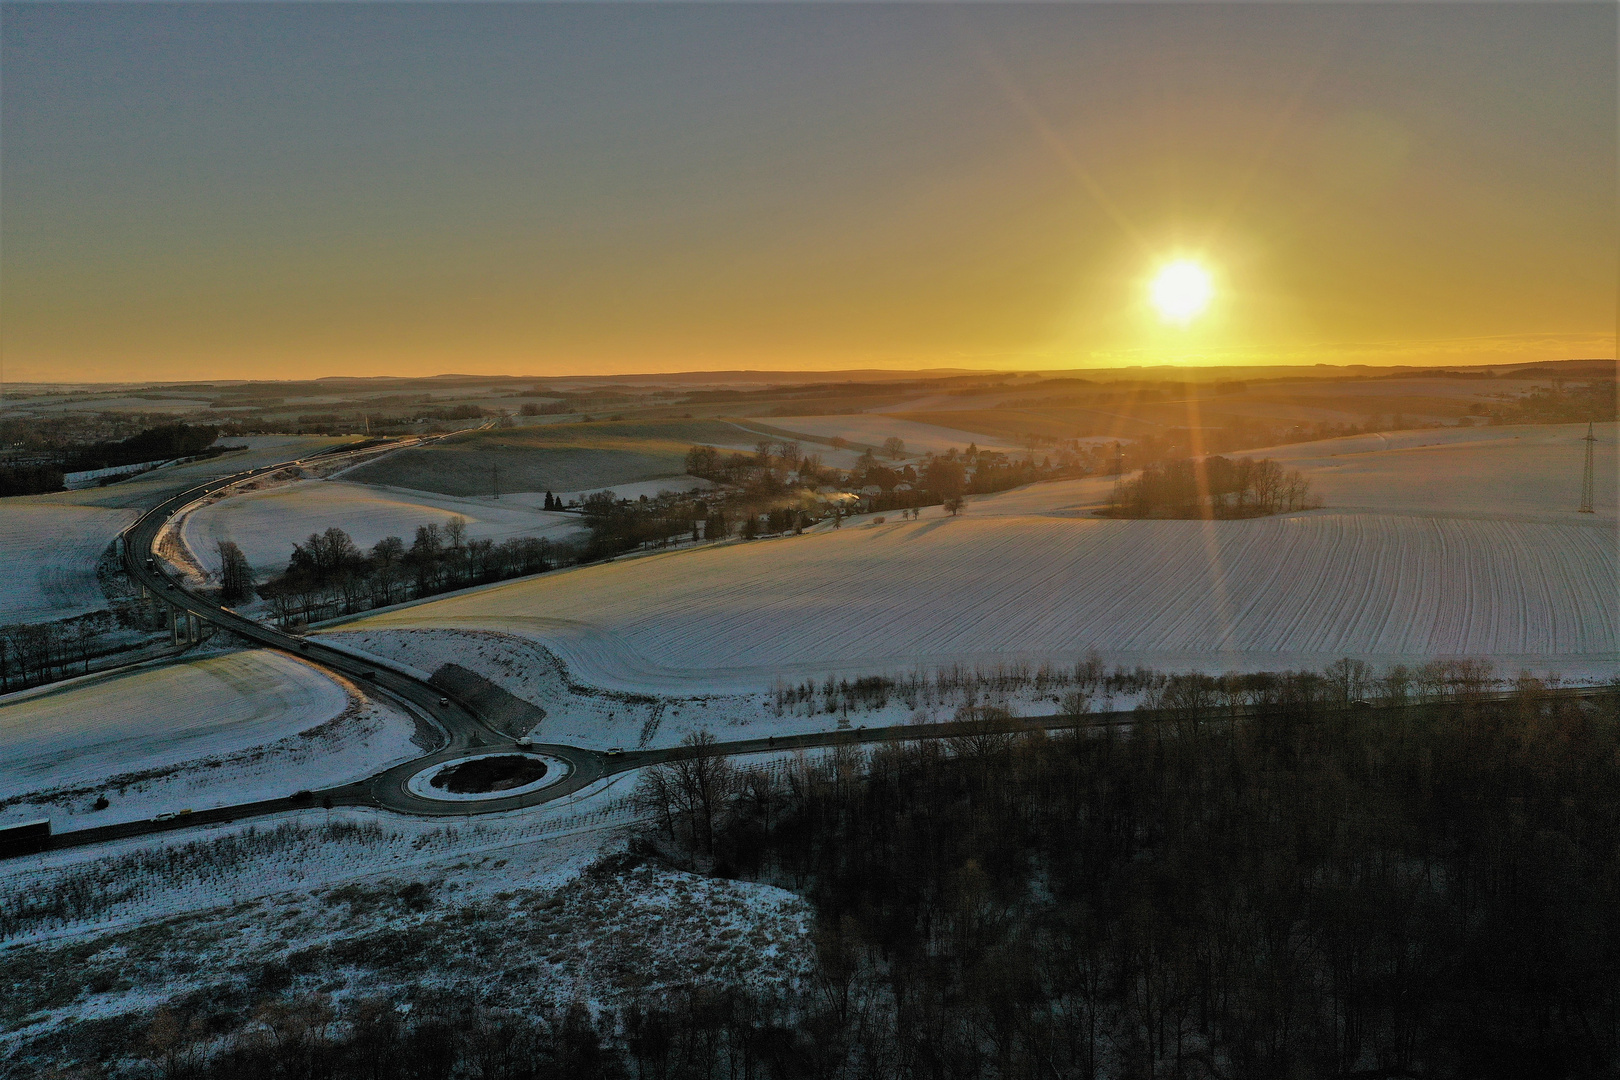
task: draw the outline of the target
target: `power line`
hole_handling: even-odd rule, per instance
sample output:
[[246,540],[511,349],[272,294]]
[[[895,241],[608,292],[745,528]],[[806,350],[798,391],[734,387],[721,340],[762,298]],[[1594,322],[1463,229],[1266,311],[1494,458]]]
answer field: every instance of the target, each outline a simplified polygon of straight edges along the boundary
[[1581,500],[1579,513],[1595,513],[1594,504],[1594,449],[1595,439],[1593,423],[1589,421],[1588,432],[1583,440],[1586,444],[1584,458],[1584,469]]

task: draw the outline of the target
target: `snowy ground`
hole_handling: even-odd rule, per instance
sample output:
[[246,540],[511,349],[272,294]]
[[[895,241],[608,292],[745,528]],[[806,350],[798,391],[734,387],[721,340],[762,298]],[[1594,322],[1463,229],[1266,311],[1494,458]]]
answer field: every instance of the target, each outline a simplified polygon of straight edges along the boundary
[[803,417],[762,417],[752,421],[823,438],[843,437],[853,443],[880,448],[888,437],[899,437],[904,441],[906,455],[911,458],[930,452],[939,453],[953,447],[962,451],[970,444],[977,444],[979,449],[1021,454],[1025,448],[984,435],[937,425],[920,423],[878,413]]
[[[1620,484],[1620,456],[1615,423],[1595,426],[1595,517],[1578,513],[1586,425],[1524,425],[1493,427],[1420,429],[1354,436],[1229,453],[1230,457],[1270,458],[1306,474],[1324,510],[1338,513],[1466,516],[1486,519],[1615,525]],[[1083,515],[1107,503],[1115,481],[1106,476],[1031,485],[998,494],[969,497],[973,516]]]
[[[1461,513],[1492,517],[1577,521],[1584,456],[1585,424],[1447,428],[1390,432],[1249,451],[1231,456],[1269,457],[1310,476],[1314,493],[1331,509],[1421,513]],[[1594,425],[1594,488],[1596,516],[1614,525],[1620,505],[1620,460],[1617,455],[1616,423]]]
[[[1109,477],[1047,483],[973,499],[960,519],[930,508],[914,523],[873,514],[802,536],[626,559],[475,591],[346,623],[341,636],[405,628],[483,630],[527,639],[555,653],[579,682],[626,692],[691,696],[757,693],[778,681],[995,663],[1068,664],[1093,647],[1109,665],[1201,670],[1315,668],[1347,655],[1384,665],[1463,656],[1488,657],[1504,670],[1557,670],[1568,677],[1609,677],[1620,660],[1614,597],[1620,589],[1614,510],[1614,424],[1600,430],[1598,514],[1573,514],[1567,487],[1579,474],[1582,428],[1560,425],[1406,431],[1257,451],[1305,468],[1325,491],[1326,509],[1261,519],[1215,522],[1098,520],[1089,511],[1109,497]],[[411,661],[429,671],[449,659],[426,653]],[[577,737],[594,739],[604,718],[595,714]],[[618,714],[608,739],[628,745]],[[1354,490],[1361,506],[1338,506]]]
[[294,543],[302,543],[308,535],[334,526],[344,529],[363,550],[387,536],[399,536],[409,545],[418,525],[442,524],[457,515],[467,518],[469,538],[502,541],[519,536],[544,536],[562,540],[581,529],[577,516],[546,512],[510,498],[499,500],[463,498],[331,480],[302,480],[230,496],[189,513],[180,530],[188,549],[211,574],[219,571],[218,541],[236,541],[257,571],[278,573],[285,568]]
[[107,607],[95,570],[99,558],[118,533],[139,515],[135,510],[61,504],[44,497],[7,498],[0,516],[0,587],[0,625],[66,618]]
[[[555,496],[562,499],[566,505],[569,500],[582,501],[587,496],[601,490],[612,490],[617,497],[635,500],[644,495],[650,498],[665,492],[681,493],[706,491],[717,486],[714,482],[693,476],[684,475],[656,480],[569,492],[553,492]],[[544,493],[517,493],[511,498],[535,505],[543,505]]]
[[[964,693],[930,691],[909,702],[897,695],[885,704],[859,708],[854,713],[828,712],[821,697],[812,703],[779,704],[772,680],[745,688],[689,688],[686,694],[666,696],[616,692],[576,682],[558,657],[526,637],[486,631],[425,629],[350,631],[343,627],[321,634],[322,641],[400,666],[425,679],[441,666],[451,662],[474,672],[517,697],[542,708],[547,716],[530,734],[535,740],[600,749],[672,746],[698,731],[708,731],[724,741],[833,730],[840,727],[875,726],[950,719],[960,706],[970,703]],[[1056,712],[1056,693],[1036,693],[1028,687],[1009,694],[976,697],[972,703],[997,705],[1022,716]],[[1134,697],[1096,701],[1097,710],[1134,707]]]
[[6,500],[7,509],[17,505],[45,505],[63,507],[97,507],[121,510],[136,508],[144,510],[185,489],[238,472],[251,470],[356,441],[357,437],[275,435],[243,438],[240,442],[251,444],[248,449],[226,453],[213,458],[162,468],[104,488],[93,488]]
[[[707,443],[723,450],[740,452],[751,456],[761,441],[773,444],[801,439],[805,429],[795,426],[798,417],[788,418],[777,417],[767,421],[724,421],[737,430],[738,439]],[[864,451],[854,447],[836,448],[824,443],[802,442],[800,448],[803,455],[819,457],[824,466],[842,469],[856,468]]]
[[928,514],[923,519],[625,560],[570,570],[369,617],[346,626],[351,630],[450,628],[495,630],[536,640],[563,658],[581,682],[623,690],[684,694],[758,689],[774,681],[957,663],[983,666],[1016,661],[1068,664],[1094,646],[1106,662],[1171,670],[1318,668],[1347,654],[1377,663],[1419,663],[1438,656],[1488,656],[1504,667],[1558,667],[1569,675],[1609,673],[1620,656],[1613,599],[1620,584],[1612,524],[1551,524],[1321,511],[1242,521],[1110,521],[1075,517],[982,515],[971,509],[959,519]]
[[[146,818],[162,812],[239,803],[352,781],[423,752],[412,741],[414,720],[303,662],[279,653],[255,650],[220,654],[181,663],[85,678],[0,698],[0,821],[49,817],[58,831]],[[91,805],[102,794],[110,800],[108,808],[96,812]]]
[[713,879],[622,858],[596,860],[623,847],[622,827],[634,818],[625,801],[636,777],[622,776],[542,808],[465,823],[422,822],[364,811],[307,812],[200,832],[52,854],[15,863],[0,890],[0,960],[12,975],[12,992],[0,1006],[0,1055],[26,1053],[30,1043],[78,1047],[84,1056],[117,1052],[118,1031],[76,1026],[128,1015],[144,1025],[161,1003],[199,1000],[238,1015],[269,995],[323,993],[332,1003],[382,997],[402,1010],[450,997],[530,1011],[574,1001],[611,1008],[679,986],[786,985],[804,977],[810,968],[810,912],[804,901],[770,886]]

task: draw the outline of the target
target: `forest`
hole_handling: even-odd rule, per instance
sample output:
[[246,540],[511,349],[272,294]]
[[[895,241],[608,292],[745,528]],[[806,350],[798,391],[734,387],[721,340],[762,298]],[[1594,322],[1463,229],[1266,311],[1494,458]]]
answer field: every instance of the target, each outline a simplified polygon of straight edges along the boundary
[[788,770],[739,772],[700,754],[647,781],[655,828],[644,850],[713,873],[773,882],[811,897],[818,915],[821,970],[796,1037],[824,1050],[823,1067],[789,1075],[996,1076],[1613,1076],[1620,1063],[1620,698],[1575,700],[1526,677],[1505,700],[1459,681],[1444,700],[1391,708],[1337,706],[1332,683],[1320,694],[1271,693],[1271,707],[1235,722],[1208,682],[1163,694],[1157,721],[1126,732],[1012,735],[965,723],[961,737],[799,762]]
[[[61,433],[50,423],[27,424],[28,428],[44,429],[24,432],[14,420],[4,425],[5,446],[20,449],[33,448],[44,460],[29,463],[0,465],[0,497],[46,493],[63,490],[65,473],[198,456],[214,456],[227,448],[212,447],[220,430],[215,426],[174,423],[151,426],[120,440],[102,440],[89,443],[62,445]],[[113,482],[115,478],[105,478],[102,483]]]
[[37,494],[61,491],[64,486],[64,473],[60,467],[52,465],[17,465],[13,466],[0,466],[0,497]]
[[118,442],[101,442],[75,449],[69,463],[69,471],[90,470],[198,455],[209,449],[220,433],[216,426],[175,423],[149,428]]

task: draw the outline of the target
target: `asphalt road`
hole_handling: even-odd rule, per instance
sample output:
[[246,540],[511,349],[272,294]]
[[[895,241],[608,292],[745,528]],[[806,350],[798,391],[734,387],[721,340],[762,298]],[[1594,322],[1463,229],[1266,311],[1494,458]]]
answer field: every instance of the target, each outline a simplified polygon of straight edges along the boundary
[[[258,475],[305,463],[305,458],[229,476],[186,490],[148,511],[125,531],[125,563],[131,578],[167,602],[261,647],[278,649],[362,683],[430,722],[440,733],[444,743],[432,753],[359,784],[317,792],[321,799],[331,799],[334,805],[374,805],[409,813],[466,813],[466,805],[423,799],[404,790],[404,780],[429,765],[480,750],[516,747],[514,741],[492,729],[476,713],[439,688],[389,666],[370,662],[315,641],[298,637],[250,619],[186,590],[180,581],[164,571],[162,562],[151,553],[162,526],[184,507],[220,489]],[[569,762],[576,776],[590,776],[583,781],[552,786],[575,789],[595,778],[593,766],[601,754],[569,747],[535,747]],[[289,800],[269,800],[279,810]],[[324,458],[342,457],[343,453],[327,453]]]
[[[610,753],[557,744],[519,744],[490,727],[476,712],[440,688],[406,673],[258,623],[190,592],[164,572],[152,552],[157,535],[167,521],[187,505],[223,487],[321,457],[329,459],[353,452],[339,450],[223,477],[175,495],[144,514],[125,531],[125,564],[132,579],[172,604],[261,647],[277,649],[355,680],[428,723],[441,734],[441,745],[420,757],[393,767],[360,782],[273,799],[196,811],[159,820],[135,821],[54,834],[49,847],[54,850],[313,807],[365,806],[420,816],[463,817],[525,808],[562,798],[606,776],[710,752],[727,756],[965,735],[964,725],[943,723],[847,729],[716,743],[702,750],[684,746]],[[408,791],[408,781],[429,766],[477,753],[520,749],[542,753],[565,762],[570,770],[562,780],[528,794],[474,801],[431,800]],[[1170,718],[1140,711],[1126,713],[1018,718],[971,726],[975,734],[1124,726]],[[1259,714],[1252,708],[1232,711],[1232,719]],[[1576,696],[1602,692],[1596,690],[1561,691]]]

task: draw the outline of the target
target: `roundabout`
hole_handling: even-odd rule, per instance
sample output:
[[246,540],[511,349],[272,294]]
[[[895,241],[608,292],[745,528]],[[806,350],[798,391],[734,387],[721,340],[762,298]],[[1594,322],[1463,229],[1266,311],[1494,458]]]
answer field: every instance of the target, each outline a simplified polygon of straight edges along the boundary
[[409,793],[423,799],[459,803],[509,799],[542,790],[566,779],[573,770],[570,764],[556,757],[538,753],[503,750],[455,758],[430,765],[411,776],[404,786]]

